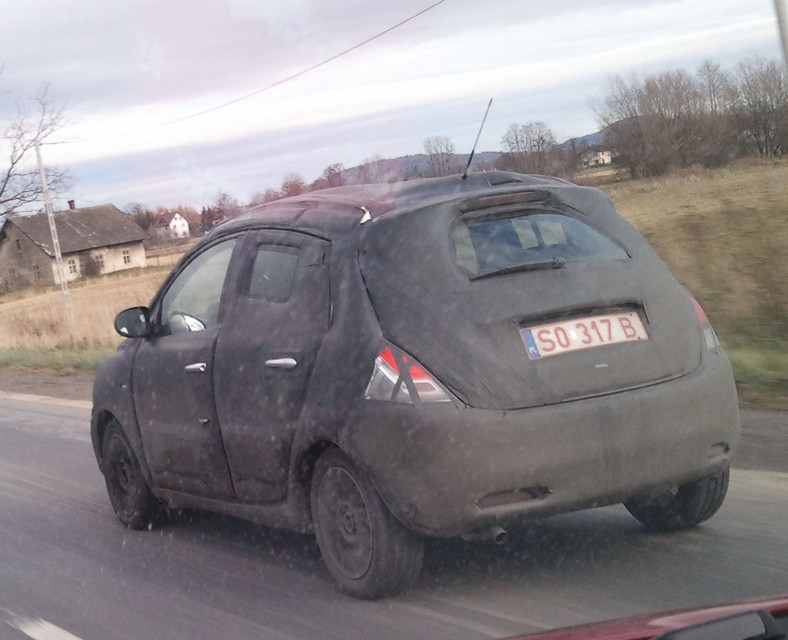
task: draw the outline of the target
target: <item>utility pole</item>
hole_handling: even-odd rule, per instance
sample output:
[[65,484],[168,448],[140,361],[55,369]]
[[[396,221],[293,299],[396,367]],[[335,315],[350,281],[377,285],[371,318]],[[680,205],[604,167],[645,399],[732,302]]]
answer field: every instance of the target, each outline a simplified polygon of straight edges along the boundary
[[788,67],[788,5],[786,5],[786,0],[774,0],[775,8],[778,20],[778,24],[783,53],[784,62]]
[[42,160],[39,141],[36,139],[34,144],[36,153],[37,162],[41,180],[46,212],[49,224],[55,257],[62,292],[64,301],[64,305],[69,321],[72,317],[72,313],[70,304],[68,288],[63,267],[61,251],[55,223],[53,207],[50,199],[44,166]]

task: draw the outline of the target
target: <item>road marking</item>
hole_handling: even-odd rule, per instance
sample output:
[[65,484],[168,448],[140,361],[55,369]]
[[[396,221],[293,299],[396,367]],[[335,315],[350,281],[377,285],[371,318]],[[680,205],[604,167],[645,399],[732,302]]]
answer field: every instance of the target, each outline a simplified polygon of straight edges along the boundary
[[24,618],[15,617],[7,623],[34,640],[80,640],[80,638],[57,626],[39,618],[28,619]]

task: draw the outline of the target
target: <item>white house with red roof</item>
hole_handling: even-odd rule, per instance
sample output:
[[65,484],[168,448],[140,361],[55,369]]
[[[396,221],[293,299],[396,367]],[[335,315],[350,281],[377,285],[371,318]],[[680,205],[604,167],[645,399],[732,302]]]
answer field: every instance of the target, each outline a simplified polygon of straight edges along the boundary
[[188,237],[190,232],[189,224],[187,220],[177,212],[167,212],[160,215],[153,224],[151,228],[153,236],[159,239],[166,240],[184,238]]

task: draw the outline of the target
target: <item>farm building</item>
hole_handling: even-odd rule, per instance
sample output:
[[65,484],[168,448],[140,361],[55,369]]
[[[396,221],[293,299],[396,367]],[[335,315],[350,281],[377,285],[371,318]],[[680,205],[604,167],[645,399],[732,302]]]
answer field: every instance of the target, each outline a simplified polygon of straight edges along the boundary
[[165,240],[184,238],[189,236],[190,230],[188,221],[177,212],[167,212],[160,215],[152,225],[152,229],[154,236],[160,239]]
[[[95,275],[147,265],[143,241],[149,237],[131,218],[110,204],[78,208],[69,200],[70,210],[55,212],[55,223],[62,256],[65,279],[69,281],[85,276]],[[51,285],[60,283],[47,214],[41,213],[33,215],[9,215],[0,228],[0,293],[19,289],[34,285]]]
[[590,167],[603,166],[610,165],[612,161],[612,153],[608,150],[590,150],[582,155],[582,165],[587,168]]

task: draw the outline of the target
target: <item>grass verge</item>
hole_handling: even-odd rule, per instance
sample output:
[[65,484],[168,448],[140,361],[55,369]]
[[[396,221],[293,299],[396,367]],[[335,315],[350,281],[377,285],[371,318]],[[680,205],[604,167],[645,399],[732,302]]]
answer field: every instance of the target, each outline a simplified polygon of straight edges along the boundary
[[62,375],[94,371],[102,361],[112,353],[115,349],[105,347],[73,346],[69,345],[50,348],[20,347],[0,347],[0,367],[24,371],[39,371],[55,373]]
[[777,340],[762,340],[754,342],[724,345],[732,363],[741,404],[747,406],[769,408],[788,411],[788,342]]

